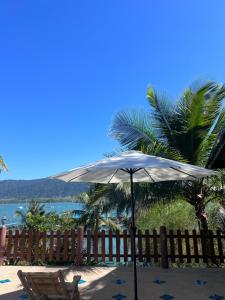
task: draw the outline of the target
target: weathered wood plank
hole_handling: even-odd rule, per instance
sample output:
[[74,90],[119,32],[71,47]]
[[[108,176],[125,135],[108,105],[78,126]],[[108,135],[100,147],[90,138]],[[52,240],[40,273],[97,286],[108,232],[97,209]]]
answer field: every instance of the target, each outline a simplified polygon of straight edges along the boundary
[[127,230],[124,230],[123,233],[123,238],[124,252],[124,262],[127,262],[128,260],[128,250],[127,235]]
[[109,230],[109,261],[113,261],[113,243],[112,234],[112,230]]
[[198,263],[199,263],[199,258],[198,245],[198,241],[197,237],[196,230],[191,231],[193,232],[193,240],[194,252],[195,262]]
[[57,234],[56,249],[56,261],[59,262],[61,258],[61,231],[59,230],[57,230]]
[[154,256],[154,262],[158,262],[159,258],[158,251],[158,242],[157,231],[155,230],[153,230],[153,240]]
[[143,260],[142,245],[142,231],[140,230],[138,230],[138,258],[141,263]]
[[186,248],[187,262],[190,263],[191,263],[191,259],[190,246],[190,242],[189,238],[190,239],[188,230],[185,230],[185,244]]
[[102,250],[102,261],[105,262],[105,257],[106,259],[105,252],[105,230],[102,230],[101,235]]
[[145,249],[145,254],[147,262],[150,262],[151,260],[151,254],[150,250],[151,252],[150,245],[150,241],[149,230],[146,230],[145,233],[145,247],[146,251]]

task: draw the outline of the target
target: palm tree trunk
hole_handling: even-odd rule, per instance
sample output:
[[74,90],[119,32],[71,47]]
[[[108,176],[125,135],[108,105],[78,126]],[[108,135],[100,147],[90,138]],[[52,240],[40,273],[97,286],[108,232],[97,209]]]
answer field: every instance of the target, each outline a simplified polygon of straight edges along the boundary
[[208,230],[208,225],[206,217],[203,215],[201,215],[200,218],[201,229],[205,231],[206,233]]
[[205,215],[205,203],[204,205],[203,201],[199,201],[199,199],[198,198],[196,202],[195,200],[195,206],[194,204],[195,209],[195,213],[200,225],[200,229],[205,231],[206,233],[208,230],[208,226],[207,219]]

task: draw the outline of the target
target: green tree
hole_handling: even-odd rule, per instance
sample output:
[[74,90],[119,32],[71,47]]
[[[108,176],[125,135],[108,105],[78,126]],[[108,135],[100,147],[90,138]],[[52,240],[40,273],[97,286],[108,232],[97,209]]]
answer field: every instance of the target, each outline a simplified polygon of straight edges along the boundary
[[[123,228],[129,229],[131,225],[131,204],[130,183],[121,183],[117,184],[101,185],[95,190],[95,198],[97,199],[101,197],[104,212],[109,213],[113,211],[116,215],[118,220],[120,220],[120,223]],[[139,211],[148,209],[151,205],[159,201],[172,201],[177,194],[178,187],[176,183],[172,182],[167,182],[163,183],[154,183],[150,185],[147,183],[136,183],[134,186],[134,196],[136,201],[135,212],[135,219],[137,219]]]
[[112,216],[112,211],[116,211],[116,200],[112,204],[110,201],[110,194],[112,191],[109,185],[96,184],[91,186],[88,192],[82,193],[79,197],[79,201],[84,204],[83,210],[76,210],[72,212],[79,215],[78,221],[80,225],[84,225],[86,228],[90,228],[94,230],[98,230],[104,227],[109,228],[115,230],[121,230],[121,224],[122,220],[118,216],[118,211],[116,216]]
[[44,205],[37,201],[33,200],[31,200],[28,205],[28,209],[26,210],[16,210],[15,214],[16,216],[21,218],[22,224],[23,224],[28,227],[30,227],[29,219],[33,217],[40,216],[40,217],[45,215],[45,212]]
[[[225,86],[212,82],[206,82],[206,83],[193,86],[185,90],[175,104],[171,103],[164,94],[161,94],[152,88],[148,88],[147,98],[150,108],[150,112],[139,111],[135,110],[118,113],[115,117],[111,129],[111,136],[120,142],[122,147],[126,149],[140,150],[145,153],[181,161],[204,167],[211,167],[212,160],[223,133],[225,122],[225,109],[221,106],[225,96]],[[219,196],[218,190],[214,189],[215,179],[201,179],[203,180],[181,183],[180,186],[180,192],[189,204],[190,203],[195,209],[195,213],[203,229],[207,230],[207,221],[205,213],[205,208],[210,198]]]
[[168,203],[163,201],[152,204],[148,210],[140,210],[138,216],[138,220],[137,222],[139,227],[143,230],[149,229],[153,230],[154,229],[158,230],[162,225],[167,227],[168,229],[175,230],[179,229],[182,230],[187,230],[185,229],[191,230],[196,229],[198,225],[195,216],[194,208],[189,204],[185,201],[181,199],[177,199]]
[[59,229],[63,231],[72,229],[76,228],[77,222],[77,220],[73,217],[73,213],[71,212],[65,212],[61,214],[59,214],[55,212],[49,212],[49,213],[41,215],[40,214],[34,215],[30,214],[27,216],[26,223],[28,228],[31,228],[35,230],[38,229],[42,231],[47,230],[54,230],[54,231]]
[[45,205],[40,203],[40,202],[33,200],[29,202],[28,208],[26,211],[22,210],[17,210],[16,212],[16,216],[20,217],[24,226],[29,229],[31,228],[35,230],[37,229],[42,230],[54,230],[59,229],[63,230],[75,228],[78,223],[77,219],[74,216],[73,212],[69,211],[64,212],[60,214],[57,213],[53,211],[54,212],[46,212],[44,206],[45,208]]

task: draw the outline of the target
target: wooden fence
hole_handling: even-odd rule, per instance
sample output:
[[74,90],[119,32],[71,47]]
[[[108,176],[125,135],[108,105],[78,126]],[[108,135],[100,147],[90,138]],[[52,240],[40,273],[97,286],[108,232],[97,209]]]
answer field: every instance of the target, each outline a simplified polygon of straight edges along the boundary
[[[77,230],[73,230],[62,232],[60,230],[47,232],[21,230],[8,231],[3,227],[0,233],[0,262],[2,265],[5,259],[13,263],[20,261],[25,261],[34,263],[40,261],[57,264],[75,261],[79,263],[84,259],[88,261],[103,262],[128,262],[132,260],[132,247],[133,239],[131,233],[125,230],[122,232],[102,231],[91,232],[89,229],[85,234],[82,227]],[[225,233],[218,230],[215,232],[209,231],[206,233],[202,231],[198,233],[194,230],[190,233],[187,229],[182,233],[179,229],[175,232],[171,230],[167,231],[165,227],[161,227],[159,232],[146,230],[145,232],[138,230],[136,235],[137,255],[138,262],[147,262],[160,263],[162,267],[167,268],[170,262],[187,263],[210,263],[217,264],[224,263],[225,255]]]

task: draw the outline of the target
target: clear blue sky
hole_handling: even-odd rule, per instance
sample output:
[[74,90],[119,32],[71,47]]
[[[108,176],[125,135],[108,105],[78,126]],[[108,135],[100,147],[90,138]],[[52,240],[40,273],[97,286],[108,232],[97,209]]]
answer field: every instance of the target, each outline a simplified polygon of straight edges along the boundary
[[146,107],[146,89],[150,84],[161,90],[166,90],[173,99],[193,80],[202,76],[221,82],[225,82],[225,27],[224,22],[225,0],[190,0],[186,1],[176,0],[97,0],[75,1],[42,0],[38,1],[9,0],[0,2],[0,80],[1,126],[0,152],[3,156],[10,170],[9,174],[2,174],[0,178],[27,179],[44,177],[101,158],[103,153],[108,152],[119,146],[108,137],[108,132],[113,115],[122,109]]

